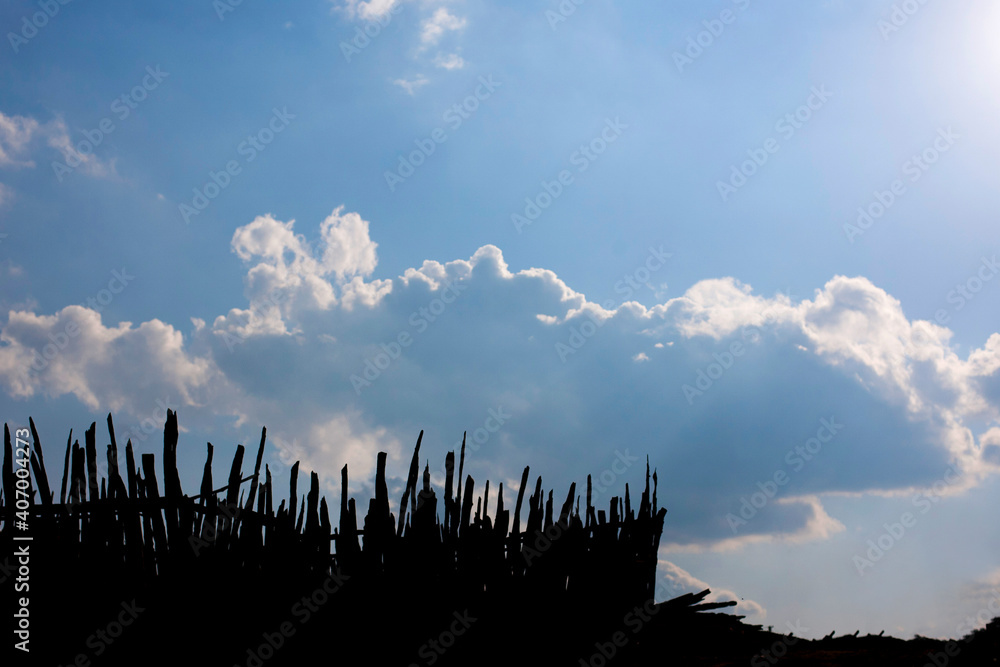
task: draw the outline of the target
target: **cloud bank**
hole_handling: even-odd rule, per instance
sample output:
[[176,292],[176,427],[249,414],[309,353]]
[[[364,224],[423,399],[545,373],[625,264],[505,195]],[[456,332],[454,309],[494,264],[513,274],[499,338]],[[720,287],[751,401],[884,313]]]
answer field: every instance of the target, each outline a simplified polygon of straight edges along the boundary
[[208,323],[196,320],[185,330],[163,321],[104,323],[96,310],[74,304],[52,314],[11,310],[0,332],[0,383],[13,398],[71,395],[92,410],[148,416],[159,400],[178,406],[185,421],[207,426],[221,419],[255,428],[265,424],[279,451],[273,466],[299,458],[335,488],[345,461],[359,484],[371,476],[377,450],[388,450],[395,474],[401,474],[418,429],[426,428],[425,449],[433,471],[467,429],[470,474],[515,486],[525,462],[558,490],[595,472],[595,504],[605,506],[625,485],[641,484],[645,454],[658,472],[660,503],[669,508],[664,537],[665,549],[737,548],[748,541],[821,539],[844,528],[822,505],[830,494],[900,494],[935,482],[953,465],[961,474],[952,494],[976,485],[1000,466],[1000,333],[962,359],[949,345],[950,331],[934,323],[907,319],[898,301],[863,277],[834,276],[807,300],[761,295],[732,277],[700,281],[678,297],[648,308],[634,301],[594,304],[546,268],[510,270],[499,247],[484,245],[466,259],[428,260],[396,277],[377,277],[377,247],[362,216],[336,208],[308,238],[291,222],[263,215],[234,231],[231,250],[246,264],[245,301]]

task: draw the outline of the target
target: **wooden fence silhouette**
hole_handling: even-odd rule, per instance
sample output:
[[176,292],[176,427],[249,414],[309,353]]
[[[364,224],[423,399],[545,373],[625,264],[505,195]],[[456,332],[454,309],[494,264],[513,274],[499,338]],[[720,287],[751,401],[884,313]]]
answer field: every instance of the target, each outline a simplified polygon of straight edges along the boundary
[[[355,500],[348,497],[348,468],[343,466],[337,528],[315,472],[310,474],[307,490],[298,488],[298,463],[292,466],[287,497],[281,498],[263,461],[267,430],[263,428],[251,474],[244,471],[245,448],[238,446],[225,483],[217,488],[213,472],[213,446],[209,444],[199,494],[185,496],[178,476],[178,415],[167,411],[160,486],[152,453],[135,460],[131,440],[125,444],[125,465],[122,471],[112,417],[108,415],[107,476],[99,476],[97,423],[86,431],[83,445],[68,437],[58,492],[48,477],[43,447],[31,420],[30,475],[15,472],[17,453],[5,424],[1,511],[3,554],[30,543],[31,658],[42,664],[174,664],[183,659],[199,665],[301,665],[357,657],[388,665],[501,664],[642,664],[668,649],[672,655],[694,654],[722,638],[753,651],[759,626],[745,626],[737,615],[699,613],[730,606],[737,602],[704,603],[708,590],[656,603],[655,577],[658,547],[666,511],[657,504],[657,475],[646,466],[645,486],[635,508],[628,485],[601,510],[592,505],[591,477],[582,495],[573,483],[561,503],[524,469],[511,512],[502,485],[494,491],[487,481],[478,500],[476,480],[464,474],[465,447],[446,456],[444,496],[441,503],[419,461],[422,432],[418,438],[396,516],[390,512],[385,453],[378,453],[374,495],[360,523]],[[15,496],[27,478],[27,530],[19,525]],[[496,493],[495,512],[488,514],[491,494]],[[522,527],[522,506],[527,501],[527,518]]]

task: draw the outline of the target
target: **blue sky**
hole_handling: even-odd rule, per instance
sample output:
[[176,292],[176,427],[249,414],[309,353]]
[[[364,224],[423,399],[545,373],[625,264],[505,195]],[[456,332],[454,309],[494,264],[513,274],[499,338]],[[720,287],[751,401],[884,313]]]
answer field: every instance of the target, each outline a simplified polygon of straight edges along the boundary
[[377,450],[387,449],[394,475],[402,475],[419,429],[433,470],[466,431],[479,436],[471,474],[515,487],[524,464],[557,489],[605,472],[609,497],[643,477],[633,458],[650,455],[668,512],[659,575],[679,593],[707,585],[758,624],[828,631],[955,636],[972,628],[965,618],[1000,602],[1000,534],[988,509],[1000,501],[1000,342],[996,174],[1000,12],[989,2],[631,3],[391,0],[278,3],[203,1],[161,7],[117,2],[7,2],[0,11],[0,265],[0,405],[5,422],[22,425],[32,415],[48,448],[112,411],[141,451],[155,451],[164,405],[180,410],[187,488],[197,483],[207,440],[224,454],[270,430],[269,464],[280,480],[297,457],[337,493],[340,465],[350,463],[353,493],[367,494]]

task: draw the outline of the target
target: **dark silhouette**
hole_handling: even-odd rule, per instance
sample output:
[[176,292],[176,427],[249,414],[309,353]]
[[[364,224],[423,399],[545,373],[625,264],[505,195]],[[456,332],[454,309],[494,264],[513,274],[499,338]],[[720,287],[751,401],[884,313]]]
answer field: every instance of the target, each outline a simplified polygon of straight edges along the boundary
[[[634,509],[628,485],[605,509],[594,508],[589,476],[582,511],[574,482],[557,511],[552,489],[546,496],[539,476],[527,500],[527,523],[520,521],[530,472],[524,468],[512,515],[499,486],[494,515],[489,517],[490,482],[476,501],[476,480],[464,474],[464,440],[456,476],[454,451],[447,454],[444,497],[440,507],[426,466],[420,474],[418,437],[397,517],[391,513],[385,473],[386,453],[378,453],[375,492],[360,525],[355,500],[348,497],[348,468],[343,467],[338,528],[334,528],[314,471],[306,493],[299,495],[297,462],[291,469],[288,498],[277,500],[268,466],[261,470],[267,433],[263,428],[252,474],[244,476],[244,446],[238,446],[225,485],[215,489],[210,442],[199,494],[184,495],[177,470],[177,414],[168,410],[164,433],[161,491],[152,454],[144,454],[137,466],[130,441],[125,445],[126,469],[121,472],[112,417],[108,415],[107,477],[98,477],[96,423],[86,431],[84,446],[68,437],[58,501],[47,477],[42,445],[31,420],[30,473],[15,473],[17,455],[6,424],[0,514],[4,562],[0,563],[6,618],[14,618],[20,596],[29,596],[30,655],[14,649],[15,664],[74,665],[239,665],[243,667],[371,662],[378,665],[646,665],[678,660],[680,664],[924,664],[945,642],[852,635],[812,642],[741,623],[742,616],[707,612],[736,605],[736,601],[705,603],[709,590],[655,603],[657,552],[666,511],[657,505],[657,476],[646,467],[645,486]],[[997,645],[983,633],[949,664],[958,664]],[[30,552],[25,592],[17,592],[18,556]],[[27,515],[14,503],[22,479],[27,479]]]

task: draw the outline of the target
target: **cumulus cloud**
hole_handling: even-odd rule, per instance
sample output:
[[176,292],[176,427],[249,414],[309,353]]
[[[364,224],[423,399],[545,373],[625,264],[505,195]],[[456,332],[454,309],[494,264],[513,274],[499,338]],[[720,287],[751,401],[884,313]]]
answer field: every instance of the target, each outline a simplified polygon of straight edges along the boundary
[[668,560],[659,559],[657,570],[657,591],[663,591],[665,599],[669,599],[688,593],[697,593],[707,589],[711,589],[711,593],[705,598],[705,602],[723,602],[736,600],[737,604],[731,612],[747,617],[748,623],[761,624],[767,616],[766,610],[760,603],[742,598],[730,590],[713,587]]
[[398,461],[402,459],[403,449],[401,443],[384,427],[367,428],[356,413],[350,411],[321,422],[309,424],[305,429],[298,429],[287,435],[278,432],[271,440],[279,448],[279,457],[282,463],[289,466],[298,460],[305,469],[316,471],[328,482],[339,479],[341,466],[347,465],[354,483],[374,476],[377,451],[387,451],[389,460]]
[[400,0],[346,0],[340,7],[345,10],[349,17],[359,17],[365,20],[377,20],[386,16],[400,3]]
[[[370,473],[377,449],[390,450],[392,465],[402,465],[419,429],[427,429],[423,452],[435,469],[464,429],[478,438],[466,466],[477,479],[516,480],[524,463],[557,490],[610,466],[621,455],[648,456],[659,472],[659,501],[670,509],[662,543],[669,550],[740,547],[755,540],[823,540],[844,527],[824,509],[823,498],[832,494],[900,494],[935,483],[953,465],[963,474],[947,492],[960,493],[1000,468],[1000,416],[996,389],[1000,384],[1000,335],[961,358],[949,344],[950,331],[929,322],[907,320],[898,301],[863,277],[834,276],[809,299],[762,295],[732,277],[701,281],[676,298],[647,308],[630,299],[621,304],[592,302],[546,268],[511,270],[497,246],[482,246],[467,259],[429,260],[394,277],[380,276],[368,221],[339,207],[306,237],[290,222],[261,215],[235,231],[231,248],[246,264],[245,301],[208,323],[196,319],[187,333],[162,322],[104,324],[92,310],[73,305],[51,315],[12,311],[0,334],[0,379],[11,396],[71,394],[90,408],[141,412],[154,396],[167,396],[194,412],[233,420],[234,427],[266,424],[284,456],[297,456],[335,485],[342,463]],[[40,372],[30,373],[30,363],[72,320],[82,331]],[[600,503],[641,479],[638,465],[617,478]],[[764,504],[747,502],[780,471],[786,480]],[[487,421],[491,410],[508,415],[500,425]]]
[[11,311],[0,337],[0,374],[9,395],[25,398],[40,393],[53,397],[70,394],[92,410],[112,410],[127,409],[136,414],[139,406],[152,406],[157,398],[175,399],[181,405],[195,405],[209,398],[201,392],[213,378],[215,367],[211,360],[193,355],[184,349],[182,333],[155,318],[134,328],[130,322],[123,322],[114,327],[105,327],[98,312],[75,304],[52,315],[37,315],[31,312]]
[[369,276],[374,270],[377,263],[376,249],[378,245],[371,240],[369,234],[369,224],[356,213],[341,214],[343,207],[337,209],[321,223],[320,230],[321,238],[324,244],[323,257],[323,264],[326,271],[334,274],[339,279],[349,278],[355,276]]
[[377,265],[376,243],[369,238],[368,224],[356,213],[342,213],[344,207],[338,207],[321,223],[319,244],[316,249],[301,235],[294,232],[294,219],[283,223],[269,215],[259,216],[250,223],[237,229],[232,238],[232,249],[243,261],[254,264],[248,271],[245,282],[245,293],[250,305],[248,309],[235,309],[215,320],[215,332],[227,332],[242,339],[253,334],[279,334],[289,332],[286,323],[294,320],[294,310],[327,310],[337,302],[336,286],[340,286],[345,308],[350,310],[356,302],[370,303],[373,296],[391,287],[391,283],[384,281],[363,282],[362,278],[371,274]]
[[449,12],[446,7],[438,7],[432,15],[422,23],[421,36],[421,43],[425,46],[431,46],[438,43],[445,33],[453,31],[458,31],[464,28],[468,21],[464,18],[457,17]]

